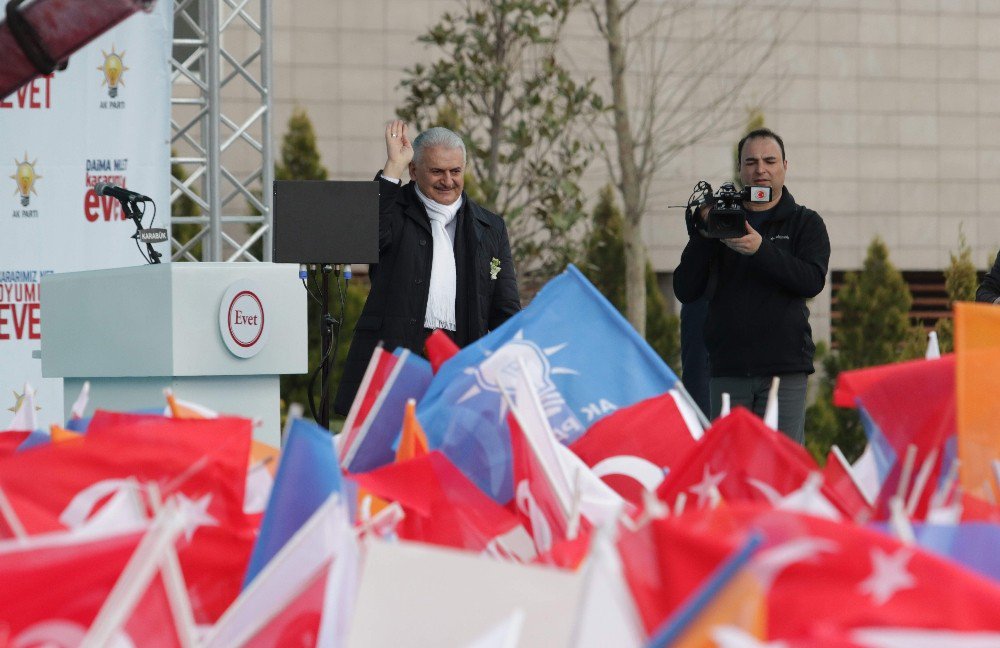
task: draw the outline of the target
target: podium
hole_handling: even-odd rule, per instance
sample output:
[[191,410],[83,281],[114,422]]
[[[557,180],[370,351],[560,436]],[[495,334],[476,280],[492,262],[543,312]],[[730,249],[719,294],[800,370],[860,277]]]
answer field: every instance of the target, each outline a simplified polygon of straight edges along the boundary
[[278,447],[280,440],[279,375],[308,371],[306,293],[298,277],[298,265],[263,263],[169,263],[156,265],[45,275],[41,282],[41,360],[43,377],[63,377],[65,418],[84,382],[90,381],[90,397],[85,416],[97,409],[127,411],[165,405],[163,390],[170,387],[177,398],[196,402],[221,413],[261,419],[254,431],[255,438]]

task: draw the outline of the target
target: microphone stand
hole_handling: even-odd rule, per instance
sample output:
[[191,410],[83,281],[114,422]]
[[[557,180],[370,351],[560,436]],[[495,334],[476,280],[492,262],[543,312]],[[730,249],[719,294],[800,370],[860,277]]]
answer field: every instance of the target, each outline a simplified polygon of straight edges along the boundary
[[[136,224],[136,232],[130,237],[139,242],[139,233],[143,230],[142,221],[142,215],[137,203],[133,201],[120,200],[124,213]],[[151,264],[159,264],[162,254],[153,249],[151,242],[146,241],[146,245],[148,256],[147,260]]]

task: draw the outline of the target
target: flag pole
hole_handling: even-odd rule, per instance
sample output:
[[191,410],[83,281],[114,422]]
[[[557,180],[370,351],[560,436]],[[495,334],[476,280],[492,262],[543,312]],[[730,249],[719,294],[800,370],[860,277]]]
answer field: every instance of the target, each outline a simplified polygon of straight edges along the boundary
[[699,422],[706,431],[711,426],[711,423],[700,407],[686,389],[680,379],[677,379],[673,387],[694,411],[697,417]]

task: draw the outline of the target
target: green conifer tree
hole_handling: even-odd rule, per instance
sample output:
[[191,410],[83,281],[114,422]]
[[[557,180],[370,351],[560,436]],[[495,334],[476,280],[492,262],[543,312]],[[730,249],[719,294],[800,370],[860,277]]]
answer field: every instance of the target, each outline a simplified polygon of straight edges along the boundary
[[[951,252],[949,266],[944,270],[945,282],[945,287],[948,297],[948,309],[953,311],[955,302],[964,301],[969,302],[974,301],[978,283],[977,271],[972,259],[972,253],[963,229],[960,225],[959,232],[959,247],[957,255]],[[954,350],[954,321],[950,318],[941,318],[936,322],[935,329],[937,333],[941,353],[948,353]]]
[[[592,215],[592,231],[586,243],[585,256],[581,266],[583,273],[618,310],[625,313],[624,244],[622,237],[623,217],[615,202],[613,187],[607,186],[601,190]],[[652,348],[679,374],[680,367],[679,340],[679,318],[668,313],[665,300],[659,289],[652,266],[647,262],[646,273],[646,293],[647,303],[646,338]]]
[[281,149],[281,160],[275,170],[275,180],[327,180],[329,171],[322,165],[319,151],[316,142],[316,135],[311,121],[304,108],[296,108],[289,119],[286,133],[283,137]]
[[868,247],[862,270],[848,273],[836,297],[840,318],[834,336],[836,350],[828,354],[825,347],[818,349],[817,358],[821,359],[825,374],[821,382],[818,398],[807,410],[806,426],[807,436],[806,446],[819,461],[824,461],[831,445],[837,444],[848,458],[854,460],[863,451],[866,441],[856,410],[835,408],[832,403],[832,395],[838,374],[842,371],[900,361],[922,356],[923,349],[914,336],[922,337],[922,332],[918,333],[909,318],[912,297],[900,271],[892,265],[886,244],[877,236]]

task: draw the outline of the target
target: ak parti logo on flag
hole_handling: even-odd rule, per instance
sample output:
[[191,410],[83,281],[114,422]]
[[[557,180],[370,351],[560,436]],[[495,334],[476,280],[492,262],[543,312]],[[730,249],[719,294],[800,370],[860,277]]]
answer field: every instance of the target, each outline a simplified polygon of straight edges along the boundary
[[[10,177],[16,184],[14,194],[20,196],[20,205],[24,208],[29,207],[31,195],[36,195],[35,182],[43,177],[37,173],[36,166],[39,160],[35,159],[29,162],[29,157],[26,151],[23,160],[14,159],[15,171]],[[15,209],[12,213],[13,218],[33,218],[38,217],[38,209]]]

